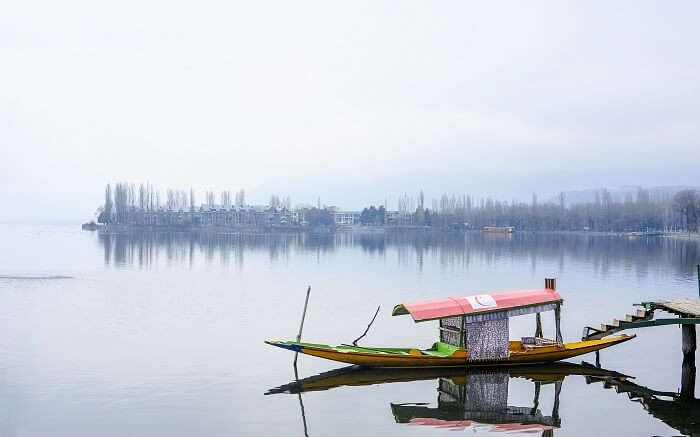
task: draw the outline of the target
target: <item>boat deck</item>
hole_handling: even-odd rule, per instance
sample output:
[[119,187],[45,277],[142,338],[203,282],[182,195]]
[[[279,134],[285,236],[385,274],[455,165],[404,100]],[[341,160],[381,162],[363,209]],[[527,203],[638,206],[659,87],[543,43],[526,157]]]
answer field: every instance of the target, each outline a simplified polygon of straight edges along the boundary
[[466,354],[466,350],[457,347],[446,343],[438,342],[434,343],[431,348],[427,349],[407,348],[366,347],[343,344],[339,346],[331,346],[322,344],[304,343],[299,343],[288,341],[283,343],[289,345],[298,345],[302,347],[313,347],[323,349],[332,349],[338,352],[359,352],[405,356],[419,356],[423,355],[427,356],[444,357],[453,356],[455,352],[462,351]]

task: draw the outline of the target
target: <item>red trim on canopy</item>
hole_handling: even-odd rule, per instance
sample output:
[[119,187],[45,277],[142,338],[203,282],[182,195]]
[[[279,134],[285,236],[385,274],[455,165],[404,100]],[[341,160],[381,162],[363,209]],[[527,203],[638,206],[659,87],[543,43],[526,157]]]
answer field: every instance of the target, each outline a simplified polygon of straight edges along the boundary
[[561,302],[562,298],[554,289],[539,289],[533,290],[490,292],[470,295],[456,296],[420,302],[415,302],[399,305],[394,308],[392,315],[396,315],[410,313],[415,322],[455,316],[482,313],[496,312],[549,303]]

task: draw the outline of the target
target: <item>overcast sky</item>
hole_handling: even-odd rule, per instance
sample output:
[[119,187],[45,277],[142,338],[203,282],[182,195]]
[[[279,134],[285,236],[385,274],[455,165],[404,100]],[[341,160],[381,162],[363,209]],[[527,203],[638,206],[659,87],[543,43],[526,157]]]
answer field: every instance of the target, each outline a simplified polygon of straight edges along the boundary
[[199,190],[246,189],[250,201],[263,204],[271,194],[291,195],[293,203],[321,201],[351,209],[388,199],[390,208],[400,194],[425,190],[428,203],[443,192],[526,199],[534,191],[543,196],[560,191],[627,185],[700,185],[700,2],[378,2],[177,2],[15,1],[3,4],[0,25],[0,221],[47,217],[88,219],[101,202],[105,183],[123,180]]

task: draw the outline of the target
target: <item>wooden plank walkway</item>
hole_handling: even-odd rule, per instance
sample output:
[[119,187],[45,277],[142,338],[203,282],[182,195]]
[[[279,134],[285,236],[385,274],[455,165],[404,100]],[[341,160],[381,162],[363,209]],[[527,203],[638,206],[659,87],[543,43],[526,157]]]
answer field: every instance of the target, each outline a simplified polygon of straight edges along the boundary
[[665,300],[650,302],[645,302],[641,305],[645,306],[649,305],[653,309],[659,309],[686,317],[700,317],[700,299],[694,298],[686,298],[684,299]]

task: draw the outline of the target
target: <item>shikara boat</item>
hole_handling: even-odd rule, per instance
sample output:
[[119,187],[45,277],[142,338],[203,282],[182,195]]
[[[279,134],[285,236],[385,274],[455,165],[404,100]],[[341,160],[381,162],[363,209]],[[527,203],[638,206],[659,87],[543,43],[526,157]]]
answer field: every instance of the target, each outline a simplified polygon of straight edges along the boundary
[[[405,368],[440,367],[505,366],[529,364],[539,364],[557,361],[596,351],[630,340],[636,336],[623,335],[593,340],[563,343],[560,326],[560,311],[563,300],[555,288],[555,281],[547,278],[544,289],[483,293],[395,305],[392,316],[410,314],[415,322],[439,320],[440,340],[427,349],[409,348],[365,347],[350,345],[331,346],[323,344],[266,340],[268,344],[296,352],[345,363],[376,367]],[[509,341],[508,318],[532,313],[536,314],[536,329],[534,337],[523,337],[518,341]],[[542,337],[540,312],[555,311],[556,339],[549,339]]]

